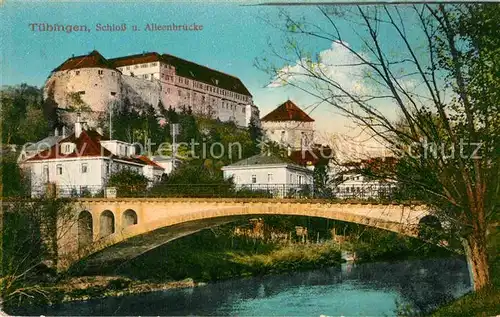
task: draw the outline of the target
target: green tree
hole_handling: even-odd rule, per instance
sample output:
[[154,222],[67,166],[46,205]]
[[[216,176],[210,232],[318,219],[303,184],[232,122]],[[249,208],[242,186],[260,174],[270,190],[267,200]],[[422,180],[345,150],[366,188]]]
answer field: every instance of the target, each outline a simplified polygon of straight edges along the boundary
[[46,302],[47,293],[44,289],[43,285],[57,278],[55,269],[57,262],[57,242],[68,231],[63,229],[74,224],[73,200],[64,199],[40,198],[42,199],[34,199],[29,202],[17,199],[4,201],[2,216],[3,228],[0,236],[2,248],[0,248],[1,255],[0,296],[3,300],[6,307],[21,306]]
[[12,144],[23,144],[27,142],[37,141],[46,136],[49,131],[47,117],[44,115],[42,101],[42,92],[36,87],[25,84],[3,87],[0,92],[0,95],[2,107],[1,111],[2,129],[2,139],[3,143]]
[[147,191],[149,181],[147,177],[140,173],[125,169],[119,171],[112,174],[109,179],[107,185],[109,187],[117,187],[117,195],[121,197],[130,197],[139,196]]
[[314,169],[313,174],[313,180],[315,195],[318,196],[327,198],[328,197],[332,197],[333,194],[331,188],[331,181],[329,175],[329,168],[327,164],[317,164]]
[[[500,82],[497,62],[499,37],[496,31],[500,13],[497,4],[479,4],[435,5],[425,4],[401,7],[388,5],[376,6],[353,6],[341,11],[319,5],[317,14],[325,20],[308,21],[282,11],[282,20],[277,26],[287,34],[284,50],[273,48],[273,52],[285,52],[262,60],[257,64],[275,78],[274,82],[295,87],[330,105],[369,132],[371,136],[387,145],[394,155],[404,161],[404,168],[397,169],[393,177],[402,183],[410,183],[421,192],[425,203],[432,207],[438,218],[448,223],[464,242],[472,268],[475,291],[490,286],[490,273],[486,248],[487,225],[496,217],[499,197],[499,144],[500,125],[498,119]],[[326,55],[316,54],[301,46],[302,40],[310,38],[321,41],[350,56],[332,66]],[[357,31],[353,34],[363,45],[353,47],[346,39],[347,35],[340,21],[352,26]],[[349,68],[352,81],[343,81],[333,74]],[[274,57],[288,65],[276,65]],[[450,149],[455,149],[456,153],[450,156]],[[394,113],[400,114],[400,118],[395,118]],[[289,65],[291,61],[297,61],[295,65]]]
[[253,145],[253,154],[257,154],[260,153],[259,145],[263,138],[263,132],[261,128],[256,122],[254,118],[251,118],[248,128],[248,132]]

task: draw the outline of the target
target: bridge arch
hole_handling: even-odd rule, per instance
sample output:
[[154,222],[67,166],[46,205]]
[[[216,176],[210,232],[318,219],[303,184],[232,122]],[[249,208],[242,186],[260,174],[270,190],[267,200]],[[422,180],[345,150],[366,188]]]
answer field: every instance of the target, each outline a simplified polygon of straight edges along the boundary
[[91,213],[87,210],[83,210],[78,214],[77,229],[78,234],[77,235],[78,248],[80,249],[85,247],[93,242],[93,218]]
[[136,212],[132,209],[128,209],[124,211],[122,215],[122,229],[126,228],[130,226],[137,225],[138,223],[138,217]]
[[104,210],[100,215],[99,238],[104,238],[111,235],[111,234],[115,233],[115,217],[112,211],[108,210]]
[[[68,258],[67,262],[60,265],[61,268],[71,264],[76,258],[81,259],[96,254],[91,258],[112,258],[118,256],[136,257],[144,250],[148,250],[175,239],[217,224],[228,223],[225,219],[232,218],[252,217],[266,215],[311,216],[354,223],[395,232],[414,237],[418,237],[419,221],[425,216],[429,215],[429,208],[424,205],[413,205],[341,203],[334,203],[326,201],[303,201],[299,200],[279,201],[272,199],[241,199],[163,198],[141,199],[124,198],[110,199],[99,199],[89,198],[79,200],[83,203],[84,209],[90,210],[94,216],[94,231],[99,230],[98,235],[94,236],[94,243],[88,251],[78,254],[75,258],[71,257],[76,250],[69,248],[60,251],[61,258]],[[136,240],[150,235],[149,246],[140,247]],[[174,238],[170,233],[176,227],[182,228],[183,232],[179,232]],[[160,236],[154,236],[155,232],[160,232]],[[116,247],[121,251],[117,252],[112,246]],[[194,223],[200,224],[196,229]]]

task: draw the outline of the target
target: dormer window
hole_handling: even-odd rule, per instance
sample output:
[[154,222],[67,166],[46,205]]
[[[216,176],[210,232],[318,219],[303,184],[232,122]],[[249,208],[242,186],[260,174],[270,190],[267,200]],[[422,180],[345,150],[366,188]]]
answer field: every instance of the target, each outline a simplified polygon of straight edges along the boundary
[[103,70],[98,70],[98,75],[103,75]]
[[75,144],[70,142],[66,142],[61,144],[61,150],[62,154],[70,154],[74,152],[75,148]]

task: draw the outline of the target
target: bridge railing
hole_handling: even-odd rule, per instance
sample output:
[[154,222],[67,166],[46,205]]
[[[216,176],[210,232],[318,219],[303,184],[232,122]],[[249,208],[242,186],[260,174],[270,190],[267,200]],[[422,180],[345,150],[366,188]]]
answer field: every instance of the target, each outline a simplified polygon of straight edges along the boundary
[[[234,198],[285,198],[300,199],[317,198],[321,199],[370,200],[378,201],[385,200],[393,200],[394,192],[394,187],[381,187],[377,188],[367,187],[348,191],[329,188],[316,188],[311,184],[241,184],[237,185],[227,184],[162,184],[149,188],[141,188],[130,186],[122,186],[116,187],[116,197],[167,197]],[[69,186],[60,185],[52,187],[53,195],[60,197],[74,197],[103,198],[107,197],[107,190],[111,187],[101,186]],[[38,197],[50,194],[46,188],[42,188],[32,192],[32,197]]]

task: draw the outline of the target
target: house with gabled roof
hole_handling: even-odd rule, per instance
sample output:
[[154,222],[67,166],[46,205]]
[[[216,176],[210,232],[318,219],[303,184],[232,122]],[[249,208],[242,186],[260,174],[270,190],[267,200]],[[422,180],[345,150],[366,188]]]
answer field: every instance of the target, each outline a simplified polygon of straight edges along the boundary
[[253,190],[269,190],[276,193],[276,195],[282,197],[286,195],[291,191],[296,191],[308,186],[312,188],[313,182],[313,169],[302,166],[295,163],[287,157],[282,157],[269,153],[264,153],[249,157],[226,166],[222,167],[223,174],[225,179],[232,178],[237,189],[242,188]]
[[304,149],[313,144],[314,138],[314,121],[308,114],[298,107],[295,103],[290,100],[288,100],[260,119],[261,125],[267,138],[282,145],[283,147],[288,147],[293,151]]
[[53,145],[22,161],[21,166],[29,172],[31,185],[31,196],[36,197],[46,193],[47,184],[54,184],[58,190],[59,196],[66,196],[85,193],[96,194],[102,191],[107,184],[109,177],[115,172],[126,169],[145,175],[150,181],[150,185],[160,180],[163,173],[163,168],[147,158],[135,154],[135,145],[116,140],[108,140],[98,132],[94,130],[87,129],[84,123],[78,118],[71,135],[57,139]]

